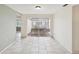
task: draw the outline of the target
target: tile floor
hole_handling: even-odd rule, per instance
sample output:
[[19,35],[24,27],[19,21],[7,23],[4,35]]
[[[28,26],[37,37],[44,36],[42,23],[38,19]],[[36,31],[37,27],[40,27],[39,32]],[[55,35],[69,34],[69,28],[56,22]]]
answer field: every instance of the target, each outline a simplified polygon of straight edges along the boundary
[[[34,37],[28,36],[28,37],[24,39],[20,39],[20,37],[18,37],[17,38],[16,42],[11,46],[9,48],[2,52],[2,54],[68,54],[69,52],[58,43],[53,39],[49,37]],[[20,36],[20,34],[18,35]]]

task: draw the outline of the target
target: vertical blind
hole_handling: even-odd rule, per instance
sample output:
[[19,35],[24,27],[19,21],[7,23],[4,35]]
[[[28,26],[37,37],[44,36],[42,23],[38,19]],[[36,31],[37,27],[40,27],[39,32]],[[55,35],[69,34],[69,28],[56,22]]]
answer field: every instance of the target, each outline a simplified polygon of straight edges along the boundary
[[32,20],[32,28],[47,28],[48,30],[49,26],[49,19],[47,18],[34,18],[30,19]]

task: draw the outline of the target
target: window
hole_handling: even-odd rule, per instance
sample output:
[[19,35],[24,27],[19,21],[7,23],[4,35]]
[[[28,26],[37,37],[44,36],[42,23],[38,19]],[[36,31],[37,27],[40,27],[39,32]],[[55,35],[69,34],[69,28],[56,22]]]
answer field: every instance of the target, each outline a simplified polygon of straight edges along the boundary
[[30,19],[32,20],[32,28],[47,28],[48,30],[49,26],[49,19],[47,18],[34,18]]

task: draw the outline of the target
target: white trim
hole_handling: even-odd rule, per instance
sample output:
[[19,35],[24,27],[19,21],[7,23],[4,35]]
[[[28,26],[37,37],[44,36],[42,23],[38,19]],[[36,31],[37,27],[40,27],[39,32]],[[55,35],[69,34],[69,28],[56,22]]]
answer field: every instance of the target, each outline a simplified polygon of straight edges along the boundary
[[66,48],[57,40],[55,41],[59,44],[70,53],[67,54],[72,54],[72,51],[71,51]]
[[3,50],[0,51],[0,55],[1,54],[7,49],[13,45],[16,41],[17,40],[14,41],[3,49]]

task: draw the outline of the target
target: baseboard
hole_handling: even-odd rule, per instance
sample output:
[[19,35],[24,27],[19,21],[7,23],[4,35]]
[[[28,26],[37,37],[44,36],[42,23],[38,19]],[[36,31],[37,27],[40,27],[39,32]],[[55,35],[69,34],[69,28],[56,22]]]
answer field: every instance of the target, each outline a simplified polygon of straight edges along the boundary
[[71,51],[66,48],[57,40],[55,41],[59,44],[69,52],[68,54],[72,54],[72,51]]
[[17,40],[14,41],[10,44],[0,51],[0,55],[1,54],[7,49],[13,45],[16,41]]
[[50,35],[51,38],[55,40],[55,39],[54,35]]

